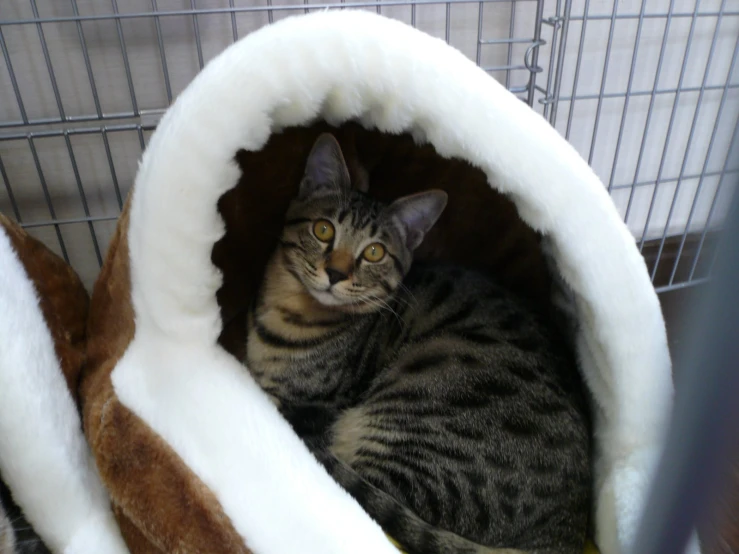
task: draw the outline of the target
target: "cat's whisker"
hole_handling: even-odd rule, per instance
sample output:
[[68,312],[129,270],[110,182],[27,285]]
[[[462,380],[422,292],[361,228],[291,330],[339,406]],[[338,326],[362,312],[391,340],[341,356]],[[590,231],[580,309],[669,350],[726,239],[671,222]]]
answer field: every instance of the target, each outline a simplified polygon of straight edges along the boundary
[[386,302],[380,298],[376,296],[369,296],[364,299],[371,304],[389,312],[394,316],[401,325],[405,325],[404,319]]
[[406,307],[413,305],[414,303],[413,301],[402,298],[398,296],[392,296],[393,302],[394,302],[403,306]]
[[26,546],[42,544],[40,540],[36,538],[33,538],[29,539],[16,540],[14,544],[18,547],[22,546]]
[[400,282],[397,289],[398,295],[402,294],[406,294],[412,298],[412,302],[416,304],[417,300],[415,296],[409,287],[408,287],[402,282]]
[[14,530],[17,532],[26,531],[32,531],[33,529],[33,527],[29,525],[28,525],[20,527],[14,526]]

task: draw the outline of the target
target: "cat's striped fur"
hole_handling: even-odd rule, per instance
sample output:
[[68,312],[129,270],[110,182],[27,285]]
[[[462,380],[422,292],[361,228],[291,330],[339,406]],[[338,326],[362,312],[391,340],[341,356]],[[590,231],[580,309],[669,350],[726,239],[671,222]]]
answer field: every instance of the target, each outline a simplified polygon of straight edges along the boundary
[[14,503],[9,490],[5,483],[0,478],[0,554],[50,554],[49,550],[44,544],[25,517],[19,507]]
[[[263,286],[249,318],[246,365],[330,473],[409,554],[513,552],[580,554],[584,547],[590,502],[590,445],[586,405],[573,358],[554,331],[520,301],[482,274],[444,265],[411,264],[413,251],[444,209],[446,195],[434,191],[401,199],[388,207],[351,188],[338,144],[328,136],[321,136],[312,151],[298,197],[291,203],[282,239],[266,271]],[[386,254],[374,263],[363,257],[369,245],[380,243]],[[315,222],[328,221],[335,232],[329,241],[323,227]]]
[[12,524],[4,509],[2,501],[0,501],[0,554],[15,554],[15,537]]

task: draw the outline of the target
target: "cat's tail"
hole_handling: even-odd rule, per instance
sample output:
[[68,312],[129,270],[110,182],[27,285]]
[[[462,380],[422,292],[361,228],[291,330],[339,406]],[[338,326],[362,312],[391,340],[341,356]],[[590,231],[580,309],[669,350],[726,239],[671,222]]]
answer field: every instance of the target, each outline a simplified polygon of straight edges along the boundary
[[365,510],[402,549],[407,554],[534,554],[522,550],[505,548],[494,548],[478,544],[456,534],[430,525],[388,494],[368,482],[349,466],[330,454],[321,455],[321,461],[333,478],[362,505]]

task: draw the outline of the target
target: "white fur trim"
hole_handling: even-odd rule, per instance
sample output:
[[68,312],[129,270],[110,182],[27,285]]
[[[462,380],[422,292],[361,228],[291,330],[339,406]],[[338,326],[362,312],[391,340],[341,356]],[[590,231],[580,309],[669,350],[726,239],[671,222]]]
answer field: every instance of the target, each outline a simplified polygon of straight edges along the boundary
[[[310,498],[301,498],[284,484],[316,479],[315,463],[248,378],[215,345],[222,325],[214,295],[222,280],[210,260],[212,245],[225,231],[215,206],[218,198],[235,184],[240,174],[232,159],[237,149],[260,150],[272,132],[320,118],[336,124],[355,118],[384,132],[410,131],[420,141],[429,141],[442,156],[462,158],[483,169],[493,183],[514,200],[524,221],[547,236],[560,276],[571,289],[579,324],[577,339],[582,371],[597,404],[598,535],[605,554],[614,554],[631,540],[650,470],[648,453],[659,445],[672,399],[671,369],[662,314],[643,260],[601,182],[578,154],[547,122],[453,48],[401,23],[365,12],[335,11],[293,17],[249,35],[209,63],[164,116],[143,157],[134,191],[129,230],[133,295],[138,330],[129,355],[113,372],[118,397],[163,437],[216,493],[239,531],[267,552],[282,553],[293,540],[276,529],[314,529],[327,543],[304,552],[329,552],[333,533],[344,533],[327,504],[353,514],[353,504],[328,481]],[[376,540],[377,530],[357,519],[349,552]],[[182,422],[188,404],[199,407],[198,424],[192,428]],[[198,365],[176,351],[187,350]],[[271,517],[256,517],[257,506]]]
[[0,227],[0,347],[0,470],[16,501],[35,530],[53,552],[72,554],[99,552],[122,554],[128,553],[111,512],[107,495],[101,483],[82,432],[80,419],[55,354],[53,341],[39,306],[37,294],[14,250],[4,229]]
[[[191,346],[166,338],[151,328],[137,328],[137,337],[113,373],[113,384],[121,399],[172,445],[185,462],[216,495],[237,530],[254,553],[363,554],[397,554],[378,526],[370,520],[349,495],[339,488],[310,454],[240,363],[221,349],[195,343]],[[152,359],[157,359],[157,371],[151,371]]]

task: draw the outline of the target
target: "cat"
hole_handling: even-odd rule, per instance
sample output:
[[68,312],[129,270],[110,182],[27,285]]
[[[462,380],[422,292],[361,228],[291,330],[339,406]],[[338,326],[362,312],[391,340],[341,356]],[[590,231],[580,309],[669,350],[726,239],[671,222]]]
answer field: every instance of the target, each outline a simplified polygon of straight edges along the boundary
[[385,204],[352,187],[340,147],[330,133],[319,136],[308,157],[298,193],[287,210],[283,232],[248,316],[245,366],[327,470],[408,554],[470,554],[515,552],[563,554],[582,554],[587,532],[591,484],[589,410],[572,354],[552,328],[521,301],[482,273],[440,263],[413,263],[413,254],[447,205],[447,194],[441,191],[420,192]]
[[0,554],[51,554],[48,549],[24,517],[19,507],[14,504],[9,489],[0,478]]
[[0,501],[0,554],[16,554],[15,545],[15,536],[11,522],[4,510],[2,501]]
[[[372,198],[389,203],[396,198],[429,189],[442,189],[450,195],[448,205],[414,254],[414,261],[442,260],[489,272],[500,285],[529,300],[535,308],[552,313],[552,297],[555,292],[541,235],[522,221],[512,200],[491,185],[496,179],[459,158],[441,158],[431,144],[419,143],[410,133],[386,134],[351,120],[335,127],[321,121],[308,126],[288,127],[272,135],[259,151],[239,150],[234,158],[242,174],[236,185],[218,200],[218,211],[226,227],[226,234],[214,244],[211,260],[224,277],[216,296],[223,323],[219,344],[239,360],[245,357],[246,315],[262,279],[264,270],[282,231],[283,215],[297,193],[310,149],[321,133],[329,132],[339,141],[353,185],[358,187],[363,179],[372,183]],[[269,186],[254,186],[254,183],[269,183]],[[486,248],[479,248],[480,242],[486,242]]]

